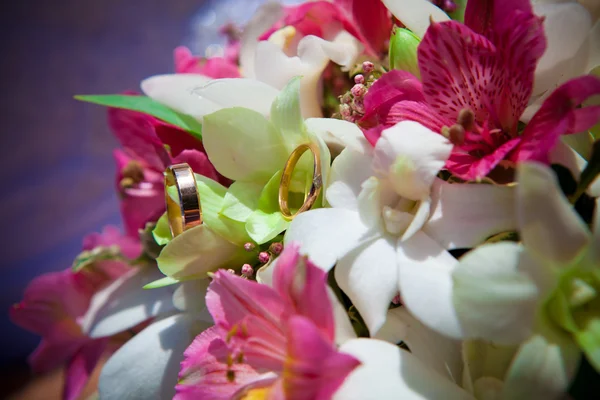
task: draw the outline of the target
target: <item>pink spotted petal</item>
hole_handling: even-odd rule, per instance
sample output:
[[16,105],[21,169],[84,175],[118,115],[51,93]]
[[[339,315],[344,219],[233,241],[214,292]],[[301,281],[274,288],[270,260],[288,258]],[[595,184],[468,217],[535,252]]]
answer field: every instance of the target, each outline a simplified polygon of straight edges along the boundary
[[374,147],[381,136],[383,131],[389,127],[383,125],[382,123],[371,128],[366,129],[362,129],[364,135],[368,142]]
[[330,399],[333,394],[341,385],[349,373],[359,366],[360,362],[350,355],[339,353],[331,341],[323,337],[320,330],[314,325],[312,321],[302,316],[294,316],[289,319],[287,339],[288,343],[288,357],[283,374],[283,388],[286,394],[285,398],[289,400],[305,400]]
[[180,163],[184,162],[189,164],[193,171],[198,174],[203,175],[213,180],[218,181],[220,177],[219,175],[205,153],[195,150],[183,150],[178,156],[173,159],[173,164]]
[[179,46],[174,51],[175,69],[177,73],[183,73],[200,74],[208,77],[217,79],[222,78],[236,78],[241,77],[239,70],[236,64],[227,58],[219,57],[214,57],[207,59],[193,56],[190,50],[184,46]]
[[[176,394],[173,400],[194,400],[198,399],[215,400],[227,400],[243,386],[259,379],[260,375],[251,367],[245,363],[234,362],[230,368],[227,364],[227,359],[230,353],[230,349],[222,338],[219,327],[212,327],[197,336],[192,343],[185,351],[179,374],[179,382],[176,386]],[[228,370],[230,375],[234,379],[228,379]]]
[[293,243],[286,245],[285,249],[278,259],[276,267],[273,273],[273,287],[289,305],[289,313],[301,315],[310,319],[321,331],[328,340],[333,341],[335,334],[335,326],[332,307],[327,291],[327,273],[317,267],[306,257],[300,255],[298,245]]
[[99,340],[93,340],[88,342],[80,348],[78,352],[70,359],[65,372],[65,378],[63,394],[63,400],[77,400],[80,396],[105,349],[107,344],[107,339],[101,339]]
[[163,144],[168,146],[170,155],[174,157],[178,156],[183,150],[198,150],[202,152],[205,152],[202,142],[187,132],[178,127],[158,119],[154,118],[152,122],[156,134]]
[[547,162],[548,153],[555,146],[561,134],[570,134],[584,131],[590,128],[600,121],[600,106],[589,106],[581,108],[576,108],[589,97],[600,95],[600,79],[591,75],[587,75],[568,81],[555,90],[544,102],[525,129],[522,135],[523,140],[512,156],[513,161],[537,160],[543,162]]
[[505,20],[508,19],[513,11],[518,11],[531,14],[532,10],[530,0],[468,0],[465,12],[464,21],[467,26],[475,32],[483,35],[488,34],[492,31],[505,24]]
[[486,176],[503,160],[504,160],[511,151],[516,148],[521,141],[520,137],[510,139],[510,140],[493,150],[493,152],[481,158],[478,158],[463,152],[459,148],[455,148],[446,163],[446,168],[455,175],[460,178],[466,180],[476,180]]
[[393,105],[386,117],[382,122],[385,126],[392,126],[399,122],[407,120],[418,122],[422,125],[435,132],[440,132],[442,127],[454,125],[451,121],[438,114],[436,110],[431,107],[426,103],[411,101],[402,101]]
[[344,11],[348,19],[352,21],[357,30],[360,34],[359,38],[368,46],[365,47],[376,54],[386,51],[387,47],[386,41],[389,40],[390,34],[392,27],[392,20],[389,12],[381,0],[363,1],[365,0],[334,0],[334,4]]
[[104,227],[102,233],[97,233],[95,232],[87,235],[83,241],[83,250],[91,250],[97,247],[109,247],[114,245],[118,246],[122,254],[129,259],[134,259],[140,256],[142,249],[141,243],[139,241],[135,240],[128,236],[122,234],[121,230],[115,226],[109,225]]

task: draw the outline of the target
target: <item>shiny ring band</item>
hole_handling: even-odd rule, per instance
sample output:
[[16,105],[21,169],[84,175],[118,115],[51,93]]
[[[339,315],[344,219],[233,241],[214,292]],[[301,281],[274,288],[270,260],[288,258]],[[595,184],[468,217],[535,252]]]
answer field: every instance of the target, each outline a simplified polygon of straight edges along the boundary
[[[309,210],[314,204],[318,197],[322,188],[322,179],[319,147],[312,143],[300,145],[292,152],[287,161],[284,168],[278,192],[280,210],[284,218],[288,220],[292,220],[297,215],[302,212]],[[309,149],[313,155],[313,173],[312,184],[309,190],[305,195],[304,203],[295,214],[291,214],[288,204],[289,189],[294,168],[301,157]]]
[[199,196],[193,171],[187,163],[182,163],[168,167],[165,172],[165,199],[170,230],[173,237],[175,237],[187,230],[202,223],[202,216]]

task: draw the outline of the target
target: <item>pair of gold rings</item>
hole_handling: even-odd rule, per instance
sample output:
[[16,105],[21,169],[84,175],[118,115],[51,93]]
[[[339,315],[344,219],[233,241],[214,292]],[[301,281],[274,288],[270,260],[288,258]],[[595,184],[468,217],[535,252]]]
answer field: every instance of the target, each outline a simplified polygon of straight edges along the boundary
[[[309,210],[315,203],[322,189],[322,180],[320,154],[318,147],[313,143],[299,145],[291,154],[285,164],[280,183],[278,197],[280,211],[285,219],[291,220],[300,213]],[[165,173],[165,197],[167,213],[171,233],[174,238],[190,228],[203,224],[200,199],[193,171],[188,164],[182,163],[168,167]],[[293,214],[290,210],[288,202],[291,181],[293,172],[299,160],[308,149],[313,154],[313,174],[311,186],[305,194],[304,201],[301,207]]]

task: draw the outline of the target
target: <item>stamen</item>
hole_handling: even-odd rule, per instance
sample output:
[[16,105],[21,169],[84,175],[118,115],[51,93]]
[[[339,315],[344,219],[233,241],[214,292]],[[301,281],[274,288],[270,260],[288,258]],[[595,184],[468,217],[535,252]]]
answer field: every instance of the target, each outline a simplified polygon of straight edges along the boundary
[[475,115],[473,111],[467,108],[466,109],[462,109],[459,113],[457,121],[458,125],[461,125],[465,130],[466,131],[472,131],[475,127]]

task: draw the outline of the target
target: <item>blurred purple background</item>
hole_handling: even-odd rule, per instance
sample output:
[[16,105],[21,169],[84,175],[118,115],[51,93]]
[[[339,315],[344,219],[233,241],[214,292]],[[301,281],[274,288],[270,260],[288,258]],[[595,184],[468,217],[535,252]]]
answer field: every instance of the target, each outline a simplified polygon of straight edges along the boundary
[[105,108],[73,101],[74,94],[116,93],[128,89],[138,89],[139,82],[147,76],[173,71],[172,51],[177,45],[186,44],[195,52],[203,52],[208,45],[222,43],[217,33],[219,26],[228,21],[245,22],[262,0],[104,0],[100,1],[70,0],[3,2],[0,6],[0,34],[2,91],[0,98],[2,145],[0,149],[2,189],[0,212],[2,239],[0,298],[1,366],[22,361],[40,339],[11,324],[5,312],[12,304],[19,301],[26,285],[35,275],[67,268],[80,250],[81,240],[87,233],[100,230],[104,224],[121,224],[114,189],[112,151],[116,144],[105,123]]

